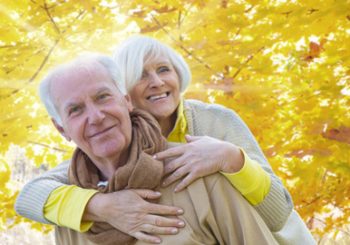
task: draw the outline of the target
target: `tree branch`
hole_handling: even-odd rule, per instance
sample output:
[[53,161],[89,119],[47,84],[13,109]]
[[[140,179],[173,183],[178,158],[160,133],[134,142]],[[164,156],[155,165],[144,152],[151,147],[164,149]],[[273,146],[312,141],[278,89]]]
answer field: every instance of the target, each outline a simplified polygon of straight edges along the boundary
[[152,14],[152,18],[160,28],[161,29],[175,42],[177,46],[181,48],[186,54],[192,57],[210,71],[215,72],[210,66],[190,51],[174,38],[161,24]]
[[[71,24],[65,29],[60,33],[61,35],[55,42],[52,46],[42,62],[36,71],[30,78],[28,81],[28,83],[30,83],[36,78],[47,62],[52,53],[62,37],[62,33],[63,34],[80,18],[85,12],[84,10],[81,10]],[[4,96],[0,99],[5,99],[12,96],[20,91],[24,87],[18,89],[14,89],[11,93],[6,96]]]
[[253,55],[249,55],[248,57],[238,69],[232,77],[234,79],[238,76],[242,69],[253,59],[255,55],[262,51],[264,48],[264,46],[262,47]]
[[62,34],[64,34],[67,30],[71,28],[74,23],[87,11],[84,10],[80,10],[80,12],[78,14],[69,26],[68,25],[66,29],[62,31]]
[[37,70],[28,81],[28,83],[31,83],[37,76],[47,62],[52,53],[54,49],[57,45],[60,39],[57,39],[53,45],[50,49],[48,53],[45,57],[43,61],[41,63],[38,69]]
[[54,27],[54,28],[58,34],[60,34],[60,30],[56,23],[53,19],[50,12],[48,7],[46,1],[44,1],[44,6],[42,7],[45,11],[50,20]]
[[57,147],[53,147],[47,144],[37,142],[33,141],[29,141],[31,140],[27,141],[28,143],[41,146],[42,147],[51,149],[57,151],[64,153],[68,152],[67,151],[59,148]]
[[0,45],[0,49],[5,48],[12,48],[16,46],[17,45]]
[[[29,80],[28,82],[30,83],[31,82],[35,79],[44,66],[47,62],[53,51],[58,44],[61,38],[61,37],[57,39],[54,44],[50,49],[48,53],[45,57],[41,64],[37,70]],[[80,16],[86,11],[80,11],[76,18],[73,21],[64,31],[61,32],[59,32],[63,34],[64,33],[74,24],[76,20],[80,18]]]
[[304,205],[301,206],[304,207],[305,207],[310,205],[314,203],[320,199],[321,197],[321,195],[316,196],[313,200],[309,201],[311,202],[302,201],[306,204]]

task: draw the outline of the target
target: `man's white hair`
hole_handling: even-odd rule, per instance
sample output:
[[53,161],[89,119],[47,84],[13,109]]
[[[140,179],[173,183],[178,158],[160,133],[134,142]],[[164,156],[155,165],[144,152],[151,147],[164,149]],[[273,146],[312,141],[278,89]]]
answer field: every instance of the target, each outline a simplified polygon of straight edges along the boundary
[[180,79],[180,91],[184,92],[190,83],[191,77],[191,73],[188,65],[180,54],[179,54],[173,49],[155,39],[144,36],[133,36],[122,43],[115,51],[113,55],[113,59],[118,65],[122,73],[126,86],[128,92],[139,82],[142,76],[144,64],[148,60],[164,56],[172,63]]
[[94,53],[86,53],[68,63],[63,64],[58,66],[49,72],[49,74],[41,81],[39,89],[39,93],[41,101],[43,102],[49,115],[62,127],[62,121],[52,97],[51,90],[51,83],[56,79],[66,73],[70,71],[76,67],[85,67],[89,70],[94,69],[97,63],[103,66],[106,70],[110,76],[112,80],[118,89],[123,95],[127,94],[124,81],[120,71],[115,63],[112,58],[102,54]]

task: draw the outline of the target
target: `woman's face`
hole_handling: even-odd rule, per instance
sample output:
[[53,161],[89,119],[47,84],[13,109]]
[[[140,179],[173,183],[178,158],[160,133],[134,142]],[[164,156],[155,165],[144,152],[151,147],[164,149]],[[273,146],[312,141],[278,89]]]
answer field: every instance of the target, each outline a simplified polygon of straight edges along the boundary
[[179,104],[180,100],[180,84],[178,75],[170,60],[163,56],[150,59],[145,62],[141,79],[129,93],[133,105],[137,108],[145,110],[153,115],[162,126],[162,123],[169,123]]

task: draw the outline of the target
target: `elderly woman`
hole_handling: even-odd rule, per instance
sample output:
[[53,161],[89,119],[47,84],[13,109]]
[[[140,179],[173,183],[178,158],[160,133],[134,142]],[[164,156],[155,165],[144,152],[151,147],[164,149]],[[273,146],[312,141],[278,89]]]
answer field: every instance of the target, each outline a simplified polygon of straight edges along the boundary
[[[126,189],[142,188],[157,189],[163,193],[160,203],[178,204],[186,208],[183,217],[189,225],[175,236],[168,236],[163,238],[164,244],[255,244],[257,240],[261,244],[277,244],[268,228],[261,218],[245,199],[232,188],[228,188],[229,183],[218,173],[201,179],[192,184],[187,190],[180,193],[174,193],[170,187],[158,189],[163,175],[163,163],[153,157],[154,153],[166,149],[166,140],[162,136],[158,123],[149,114],[137,109],[132,111],[132,106],[128,95],[124,96],[122,84],[117,84],[122,80],[112,60],[107,57],[98,55],[92,55],[79,58],[52,71],[42,82],[40,88],[40,94],[56,128],[68,141],[72,140],[77,146],[69,165],[68,174],[68,182],[84,188],[93,188],[102,193],[117,192]],[[81,233],[65,228],[56,228],[56,243],[65,245],[114,244],[141,244],[142,242],[116,229],[107,223],[101,222],[96,222],[87,233]]]
[[[156,118],[161,127],[162,133],[170,141],[188,143],[183,145],[166,150],[155,155],[158,160],[172,159],[165,164],[165,173],[166,177],[163,182],[164,187],[177,181],[175,191],[180,191],[200,177],[219,172],[227,178],[235,189],[239,191],[254,207],[261,216],[271,231],[277,232],[282,229],[294,229],[299,237],[310,237],[303,223],[294,211],[291,213],[293,205],[289,194],[275,175],[262,153],[250,131],[238,116],[232,111],[221,106],[203,103],[198,101],[181,99],[181,93],[185,91],[189,83],[191,75],[187,65],[183,58],[170,48],[153,39],[146,37],[133,37],[128,40],[115,52],[114,59],[121,70],[132,102],[135,107],[148,111]],[[86,207],[81,215],[74,215],[78,219],[59,222],[58,218],[52,218],[52,213],[56,216],[65,217],[65,212],[60,213],[54,209],[66,210],[74,200],[69,194],[70,186],[65,186],[58,182],[64,182],[65,177],[61,173],[36,180],[27,185],[17,201],[17,211],[23,215],[44,222],[44,217],[55,223],[70,227],[74,223],[77,230],[82,230],[80,220],[98,221],[98,217],[105,216],[109,223],[129,234],[128,220],[120,220],[121,208],[118,213],[103,211],[101,207],[108,207],[111,211],[115,202],[112,196],[103,200],[97,194],[90,198],[95,193],[85,194],[88,191],[75,188],[73,192],[77,192],[86,197],[76,206]],[[175,225],[159,222],[150,233],[139,226],[136,238],[151,242],[156,238],[150,234],[165,233],[164,227]],[[281,243],[297,242],[296,237],[288,237],[286,232],[274,233]],[[41,209],[26,208],[27,200],[33,200]],[[142,220],[141,224],[155,224],[154,220]],[[39,195],[39,190],[44,192],[44,195]]]

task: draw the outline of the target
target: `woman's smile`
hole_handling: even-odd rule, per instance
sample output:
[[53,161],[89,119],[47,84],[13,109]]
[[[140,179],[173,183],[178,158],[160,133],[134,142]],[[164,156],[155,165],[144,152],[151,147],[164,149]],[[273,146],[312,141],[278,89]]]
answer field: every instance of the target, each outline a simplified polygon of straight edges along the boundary
[[170,94],[170,92],[167,92],[163,93],[149,96],[148,95],[147,100],[148,100],[152,102],[161,100],[167,98]]

